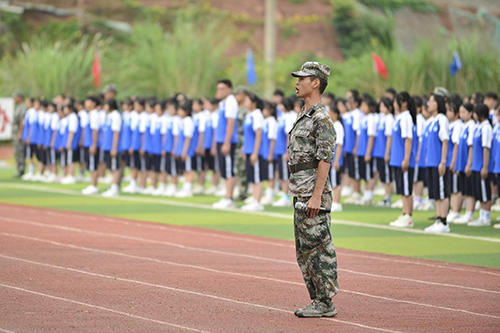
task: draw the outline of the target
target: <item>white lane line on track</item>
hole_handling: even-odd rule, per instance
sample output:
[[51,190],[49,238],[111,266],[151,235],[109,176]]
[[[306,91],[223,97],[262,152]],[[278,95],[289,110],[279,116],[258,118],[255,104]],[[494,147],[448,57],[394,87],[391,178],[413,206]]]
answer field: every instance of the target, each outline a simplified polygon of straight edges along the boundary
[[[251,255],[222,251],[212,250],[183,245],[170,242],[153,240],[145,238],[121,235],[117,234],[92,231],[58,225],[48,224],[24,220],[0,217],[0,219],[8,222],[32,225],[42,227],[87,234],[125,239],[150,243],[167,245],[169,246],[196,251],[239,257],[249,258],[257,260],[288,264],[296,265],[296,262]],[[426,281],[414,279],[375,274],[362,272],[346,269],[339,269],[339,271],[346,272],[358,275],[387,279],[404,281],[430,285],[464,289],[467,290],[484,292],[489,293],[500,294],[500,291],[497,291],[451,284]]]
[[51,295],[31,290],[26,289],[19,287],[0,283],[0,287],[20,291],[31,294],[44,297],[75,304],[83,306],[97,309],[121,315],[132,318],[154,323],[160,324],[185,330],[203,333],[209,333],[208,331],[200,330],[159,320],[144,317],[104,307],[88,303],[73,300]]
[[[169,205],[220,211],[221,212],[227,212],[274,217],[278,218],[291,219],[293,215],[268,212],[249,212],[238,209],[215,209],[209,205],[161,199],[154,199],[129,196],[121,196],[106,198],[107,197],[97,196],[101,199],[106,200],[115,200],[132,202],[156,203]],[[365,223],[339,220],[332,219],[332,223],[353,226],[389,230],[400,232],[413,233],[429,236],[444,237],[448,237],[491,242],[500,243],[500,239],[485,237],[471,236],[452,233],[428,234],[424,230],[404,228],[399,228],[378,224]],[[69,190],[51,188],[43,186],[19,184],[5,183],[0,183],[0,187],[17,188],[41,191],[79,196],[83,196],[80,192]]]
[[7,333],[15,333],[15,332],[8,330],[0,328],[0,332]]
[[[33,237],[12,234],[0,232],[1,235],[46,243],[57,246],[66,247],[74,249],[111,255],[121,256],[122,257],[153,262],[162,264],[166,264],[181,267],[206,271],[213,273],[225,275],[230,275],[255,279],[264,280],[272,282],[283,283],[294,285],[302,287],[304,283],[301,283],[273,278],[265,277],[254,275],[218,270],[196,265],[182,264],[169,261],[134,255],[131,255],[113,251],[109,251],[90,248],[69,244],[62,243]],[[417,302],[403,300],[380,296],[354,291],[342,289],[342,292],[388,301],[427,307],[444,310],[470,314],[474,315],[490,317],[500,319],[500,317],[491,315],[473,312],[465,310],[446,307]],[[24,260],[18,258],[2,255],[0,256],[14,260]]]
[[[137,226],[135,227],[168,231],[169,232],[174,232],[212,237],[260,244],[281,247],[295,248],[291,241],[288,241],[292,244],[284,244],[274,241],[268,241],[258,240],[250,237],[240,236],[233,236],[218,234],[208,231],[198,231],[182,229],[182,226],[177,226],[154,223],[155,222],[144,222],[142,223],[107,217],[98,218],[93,216],[81,216],[80,213],[68,214],[56,211],[47,210],[45,214],[59,217],[76,218],[104,221],[116,224]],[[412,264],[422,266],[463,271],[489,275],[500,276],[500,273],[491,272],[468,268],[452,267],[445,265],[431,264],[418,261],[404,260],[389,258],[385,258],[380,256],[345,253],[341,254],[345,256],[351,256],[364,258],[372,260],[378,260],[396,263]],[[40,213],[40,210],[30,210],[31,212]],[[15,210],[27,210],[25,209],[20,209],[12,208]]]
[[[151,287],[188,294],[199,296],[242,305],[255,307],[289,314],[293,314],[293,312],[289,310],[253,303],[245,302],[209,294],[203,293],[172,287],[123,278],[84,271],[67,267],[41,263],[28,260],[0,255],[0,257],[21,261],[32,264],[83,274],[91,276],[131,283]],[[334,321],[363,328],[387,332],[397,333],[401,333],[401,332],[375,327],[333,318],[319,318],[321,319]],[[15,289],[21,290],[21,288],[5,285],[0,283],[0,286],[9,287]],[[47,296],[62,300],[66,300],[58,297],[47,295]],[[68,300],[69,301],[79,304],[87,304],[79,302]],[[160,323],[164,323],[156,320],[148,319],[151,321],[155,321]],[[31,291],[32,293],[41,294],[41,293]],[[103,309],[107,309],[98,306],[94,306]],[[187,328],[186,329],[194,330],[195,329]],[[165,323],[170,325],[173,324]],[[116,311],[118,313],[122,312]]]

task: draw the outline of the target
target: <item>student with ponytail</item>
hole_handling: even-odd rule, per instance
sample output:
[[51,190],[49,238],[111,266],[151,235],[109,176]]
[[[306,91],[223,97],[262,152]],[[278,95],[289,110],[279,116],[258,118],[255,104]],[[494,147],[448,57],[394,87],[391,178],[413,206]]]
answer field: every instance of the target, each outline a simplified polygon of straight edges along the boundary
[[393,168],[396,185],[397,194],[402,195],[403,209],[403,214],[395,221],[390,223],[391,226],[398,227],[414,227],[412,216],[413,208],[413,198],[412,194],[415,162],[416,148],[414,150],[413,138],[416,137],[416,110],[412,97],[406,92],[397,93],[394,103],[394,107],[396,115],[395,123],[392,130],[392,137],[390,159],[389,165]]
[[450,192],[448,172],[446,164],[448,150],[449,132],[449,123],[446,117],[446,102],[445,97],[435,94],[429,98],[428,109],[433,118],[430,129],[427,141],[427,155],[426,162],[429,191],[429,199],[436,199],[436,208],[437,218],[434,224],[426,228],[424,232],[435,233],[442,233],[451,231],[446,221],[449,208],[449,200]]

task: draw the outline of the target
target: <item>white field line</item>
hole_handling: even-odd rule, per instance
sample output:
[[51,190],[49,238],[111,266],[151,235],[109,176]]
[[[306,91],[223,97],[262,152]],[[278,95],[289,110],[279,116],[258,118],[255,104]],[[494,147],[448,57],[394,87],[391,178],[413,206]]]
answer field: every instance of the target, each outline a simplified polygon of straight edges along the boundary
[[[303,283],[284,280],[253,275],[213,269],[201,266],[184,264],[163,260],[140,256],[126,254],[118,252],[95,249],[79,246],[72,244],[68,244],[32,237],[0,232],[0,235],[17,238],[46,243],[57,246],[64,247],[91,252],[99,253],[152,262],[180,267],[205,271],[218,274],[235,276],[247,278],[263,280],[271,282],[284,283],[303,287]],[[349,293],[361,296],[394,302],[427,307],[443,310],[471,314],[469,315],[474,315],[490,317],[500,319],[500,317],[491,315],[473,312],[465,310],[433,305],[430,304],[403,300],[380,296],[350,290],[342,289],[342,292]],[[0,254],[0,256],[8,259],[32,262],[31,261]],[[47,265],[40,263],[36,263],[42,265]]]
[[[153,240],[145,238],[121,235],[120,234],[106,233],[56,225],[16,219],[0,217],[0,219],[8,222],[32,225],[42,227],[87,234],[131,240],[157,244],[162,244],[183,249],[231,256],[248,258],[257,260],[296,265],[295,261],[289,261],[245,254],[241,254],[232,252],[213,250],[183,245],[170,242]],[[489,290],[477,288],[458,285],[433,282],[414,279],[383,275],[362,272],[346,269],[339,269],[339,271],[347,272],[353,274],[373,277],[387,279],[411,282],[423,284],[440,286],[445,287],[458,288],[467,290],[484,292],[489,293],[500,294],[500,291]]]
[[0,328],[0,332],[5,333],[15,333],[15,332],[8,330]]
[[[210,205],[160,199],[144,198],[128,196],[120,196],[108,198],[97,195],[93,197],[98,197],[104,200],[116,200],[130,202],[156,203],[177,206],[222,211],[244,214],[256,215],[280,218],[291,219],[293,215],[268,212],[249,212],[238,209],[214,209]],[[404,228],[400,228],[377,224],[347,221],[338,220],[332,219],[332,223],[353,226],[369,228],[389,230],[401,232],[421,234],[429,236],[435,236],[459,238],[465,239],[500,243],[500,239],[484,237],[472,236],[450,233],[431,234],[427,233],[423,230]],[[81,193],[73,190],[68,190],[52,188],[43,186],[5,183],[0,183],[0,187],[17,188],[41,191],[72,195],[83,196]]]
[[[136,315],[129,313],[111,309],[96,305],[92,304],[69,299],[51,295],[31,290],[25,289],[20,287],[8,285],[0,283],[0,287],[20,291],[31,294],[57,300],[75,304],[96,309],[117,314],[125,316],[130,318],[139,319],[143,321],[160,324],[181,329],[197,332],[204,333],[209,333],[206,331],[192,328],[163,321],[157,320]],[[70,268],[66,270],[71,270]]]
[[[288,310],[254,303],[245,302],[209,294],[172,287],[123,278],[101,274],[89,272],[72,268],[42,263],[0,255],[0,257],[17,260],[36,265],[39,265],[61,270],[74,272],[91,276],[131,283],[144,286],[153,287],[170,291],[178,292],[217,300],[227,302],[269,310],[290,314],[294,313]],[[365,325],[357,323],[341,320],[334,318],[320,318],[324,320],[330,320],[367,329],[389,332],[400,332]],[[0,284],[0,286],[30,292],[36,294],[50,297],[56,299],[69,301],[74,303],[88,306],[90,304],[64,299],[62,298],[26,290],[21,288]],[[174,324],[159,321],[133,315],[129,315],[129,316],[169,325],[174,326]],[[92,305],[93,307],[118,313],[125,314],[125,313]],[[197,330],[190,328],[175,325],[177,327],[202,332],[204,331]]]
[[[168,225],[151,222],[144,222],[142,223],[104,216],[100,217],[79,215],[76,215],[81,213],[72,214],[49,210],[47,209],[45,213],[52,216],[72,218],[78,218],[86,220],[96,220],[103,221],[115,224],[128,225],[143,228],[162,230],[170,232],[176,232],[186,234],[198,235],[239,241],[281,247],[295,248],[294,244],[290,241],[287,241],[291,244],[284,244],[282,240],[270,241],[259,240],[251,237],[245,237],[245,235],[237,236],[233,236],[214,233],[207,230],[205,231],[200,231],[188,230],[180,226]],[[394,259],[373,255],[367,255],[347,253],[342,253],[343,256],[350,256],[364,258],[372,260],[378,260],[396,263],[412,264],[443,269],[447,269],[471,272],[496,276],[500,276],[500,273],[478,270],[467,268],[453,267],[445,265],[431,264],[418,261]],[[32,210],[28,208],[17,208],[13,207],[10,209],[21,211],[29,211],[37,213],[40,213],[40,210]]]

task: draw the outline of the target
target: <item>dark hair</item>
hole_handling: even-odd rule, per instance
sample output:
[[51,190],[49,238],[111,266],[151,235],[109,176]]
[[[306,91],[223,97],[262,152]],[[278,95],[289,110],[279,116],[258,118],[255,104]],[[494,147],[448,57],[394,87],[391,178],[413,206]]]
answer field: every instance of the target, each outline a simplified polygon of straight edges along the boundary
[[48,106],[48,102],[45,100],[40,100],[40,104],[43,108],[47,108]]
[[231,80],[227,79],[222,79],[218,81],[217,84],[221,83],[226,85],[228,87],[232,89],[233,87]]
[[335,100],[335,96],[334,94],[330,92],[326,92],[325,94],[324,92],[324,96],[330,98],[332,101]]
[[219,103],[220,101],[220,100],[216,98],[212,98],[209,100],[212,105],[215,105]]
[[437,104],[438,108],[438,113],[441,114],[446,114],[447,109],[446,106],[446,98],[443,96],[434,94],[431,96],[433,96]]
[[267,109],[271,111],[271,116],[277,119],[277,108],[276,110],[277,105],[275,103],[268,101],[264,101],[263,104],[263,109]]
[[[413,100],[408,92],[401,92],[396,95],[396,101],[399,107],[401,108],[403,103],[406,102],[408,107],[408,109],[412,118],[413,124],[416,125],[416,108]],[[446,112],[446,107],[444,108],[445,112]]]
[[291,99],[289,98],[285,98],[281,101],[281,105],[282,103],[286,110],[287,111],[291,111],[293,108],[293,103]]
[[380,109],[380,104],[384,104],[384,105],[390,112],[390,113],[394,115],[394,107],[393,102],[390,98],[386,97],[382,97],[380,98],[379,107],[379,111]]
[[342,117],[340,113],[340,111],[337,106],[338,102],[341,102],[345,104],[345,102],[341,99],[334,99],[336,100],[332,100],[332,101],[329,106],[330,106],[330,110],[337,115],[337,118],[340,123],[343,124]]
[[395,89],[391,87],[389,88],[388,89],[387,87],[386,92],[390,93],[394,96],[396,96],[397,93]]
[[[248,93],[248,95],[247,95],[251,102],[256,104],[256,108],[261,110],[264,108],[264,104],[262,100],[256,94],[252,93]],[[251,111],[253,111],[252,109]]]
[[474,110],[474,106],[472,104],[468,103],[464,103],[462,106],[469,112],[473,112]]
[[133,103],[131,99],[129,98],[127,98],[123,100],[122,105],[125,104],[125,105],[129,105],[129,106],[133,105]]
[[190,100],[186,100],[186,101],[178,106],[178,107],[186,112],[188,116],[191,116],[192,112],[192,102]]
[[138,97],[137,98],[135,102],[142,106],[144,109],[145,105],[145,101],[144,98]]
[[491,121],[489,118],[489,110],[487,106],[485,104],[481,103],[480,104],[476,104],[476,105],[474,108],[474,112],[477,114],[479,122],[481,122],[485,120],[488,120],[490,123],[491,125]]
[[377,108],[377,104],[376,102],[370,94],[366,93],[364,93],[362,98],[362,102],[366,103],[369,109],[369,113],[373,113],[376,112]]
[[78,112],[77,111],[73,104],[69,103],[63,105],[63,109],[66,108],[67,108],[71,111],[70,112],[74,113]]
[[494,92],[489,92],[483,97],[488,98],[490,98],[496,100],[498,100],[498,95]]
[[113,98],[109,98],[104,104],[109,106],[111,112],[112,111],[117,110],[118,108],[118,106],[116,100]]
[[472,94],[472,98],[474,99],[474,104],[483,104],[484,100],[484,95],[479,92],[475,92],[477,93]]
[[47,104],[47,108],[49,106],[53,106],[56,110],[57,108],[58,107],[54,104],[56,103],[50,102]]
[[357,103],[358,103],[358,108],[361,102],[361,98],[360,98],[358,90],[354,89],[353,89],[349,91],[352,95],[353,101]]
[[312,82],[317,79],[320,81],[320,86],[319,88],[320,94],[323,94],[325,90],[328,85],[328,81],[324,79],[320,78],[316,76],[310,76],[310,78],[311,82]]
[[298,98],[294,101],[293,105],[294,103],[294,108],[295,106],[295,104],[299,103],[301,108],[304,107],[305,103],[302,99],[298,99]]
[[460,95],[456,94],[453,94],[450,99],[448,103],[450,107],[453,111],[455,115],[458,114],[460,107],[463,104]]
[[163,100],[157,102],[157,103],[155,104],[160,105],[161,109],[164,110],[165,110],[167,104],[167,100],[163,99]]
[[423,101],[421,97],[419,96],[414,96],[413,98],[416,108],[421,108],[423,105]]
[[276,89],[273,94],[273,96],[280,95],[278,96],[284,97],[284,92],[282,90],[278,89]]

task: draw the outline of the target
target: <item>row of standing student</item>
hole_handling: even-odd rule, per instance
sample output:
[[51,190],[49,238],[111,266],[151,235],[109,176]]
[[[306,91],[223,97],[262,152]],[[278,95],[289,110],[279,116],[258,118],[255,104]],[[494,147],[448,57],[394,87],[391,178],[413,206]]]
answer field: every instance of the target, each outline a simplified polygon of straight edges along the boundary
[[[336,156],[331,166],[330,180],[334,189],[334,211],[343,210],[340,201],[342,181],[341,174],[351,179],[355,193],[345,201],[360,204],[373,204],[373,190],[379,177],[385,189],[385,198],[378,206],[390,206],[394,179],[398,195],[402,195],[403,214],[390,225],[397,227],[413,227],[413,185],[416,184],[415,193],[421,205],[424,184],[429,190],[429,198],[436,201],[436,222],[425,231],[438,233],[450,231],[448,223],[467,224],[471,226],[490,226],[491,183],[496,178],[496,184],[500,184],[497,174],[500,170],[500,154],[494,141],[500,138],[498,124],[492,132],[489,117],[493,112],[481,102],[474,107],[470,104],[463,104],[459,97],[447,98],[439,94],[433,94],[426,103],[419,102],[405,92],[395,95],[394,101],[388,97],[382,97],[378,103],[370,96],[366,94],[361,98],[355,90],[347,95],[354,107],[349,112],[344,100],[336,100],[330,106],[329,111],[337,133]],[[476,200],[481,202],[480,219],[474,220],[473,213]],[[467,199],[466,215],[460,216],[463,197]],[[360,180],[365,180],[365,189],[363,198],[359,193]],[[450,196],[452,200],[452,210],[449,214]]]

